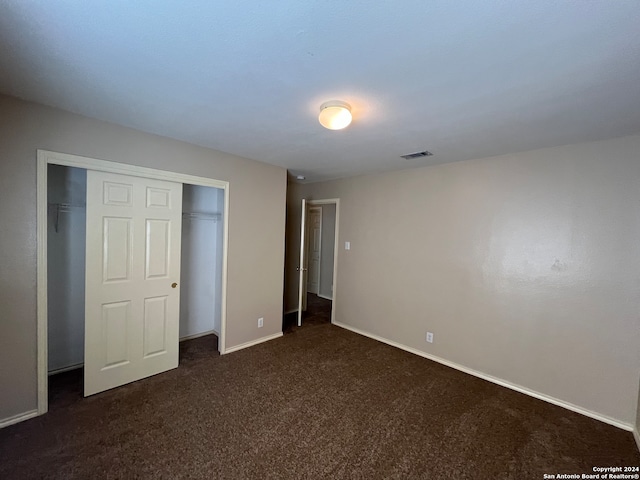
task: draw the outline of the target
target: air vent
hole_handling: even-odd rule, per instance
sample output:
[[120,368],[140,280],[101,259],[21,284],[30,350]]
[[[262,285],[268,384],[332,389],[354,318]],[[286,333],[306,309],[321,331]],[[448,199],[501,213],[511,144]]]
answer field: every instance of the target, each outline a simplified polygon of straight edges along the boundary
[[401,158],[408,160],[422,157],[431,156],[434,154],[430,152],[425,150],[425,151],[418,152],[404,155],[401,155]]

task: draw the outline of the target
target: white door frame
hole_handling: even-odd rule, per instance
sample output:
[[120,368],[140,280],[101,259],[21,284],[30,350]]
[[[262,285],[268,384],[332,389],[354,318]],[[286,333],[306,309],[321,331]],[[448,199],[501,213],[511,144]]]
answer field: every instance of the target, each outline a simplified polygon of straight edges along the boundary
[[[337,283],[339,240],[340,198],[330,198],[332,199],[306,200],[305,204],[306,208],[313,206],[317,206],[331,204],[336,204],[336,210],[334,245],[333,274],[333,284],[331,318],[331,323],[335,324],[336,304],[336,300],[338,296]],[[300,326],[302,311],[302,299],[301,290],[307,285],[303,285],[303,282],[299,281],[299,294],[298,315],[299,321],[298,325]],[[302,255],[303,249],[307,247],[305,244],[305,237],[304,232],[300,232],[302,237],[300,245],[301,253],[301,265],[303,257]],[[306,297],[306,292],[303,293]],[[305,212],[303,212],[303,219]],[[300,229],[303,230],[304,226]]]
[[298,285],[298,300],[297,323],[299,328],[302,324],[302,318],[303,312],[306,308],[306,285],[305,262],[307,245],[306,242],[307,233],[306,222],[307,200],[303,198],[301,202],[301,218],[300,233],[301,231],[299,258],[298,275],[299,280]]
[[37,406],[38,416],[48,412],[48,297],[47,260],[47,214],[48,190],[47,181],[49,164],[53,164],[92,170],[156,179],[224,189],[222,285],[221,312],[221,322],[219,344],[220,354],[225,354],[226,326],[227,272],[229,196],[229,182],[219,180],[120,163],[42,150],[37,150],[37,325]]

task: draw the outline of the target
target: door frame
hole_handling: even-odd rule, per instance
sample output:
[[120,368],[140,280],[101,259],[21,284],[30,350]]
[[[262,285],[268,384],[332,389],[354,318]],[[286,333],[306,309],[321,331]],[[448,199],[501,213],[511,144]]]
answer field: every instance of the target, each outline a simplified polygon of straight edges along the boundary
[[48,293],[47,260],[48,256],[47,231],[48,213],[47,209],[48,195],[48,165],[52,164],[126,175],[218,188],[224,189],[222,280],[221,291],[221,319],[219,343],[219,351],[221,355],[226,353],[226,322],[228,234],[229,194],[229,182],[215,179],[184,174],[127,164],[38,149],[37,154],[37,231],[36,235],[37,249],[37,410],[39,416],[48,411]]
[[[340,198],[331,198],[329,199],[309,200],[303,199],[305,208],[301,215],[303,225],[307,209],[313,206],[318,206],[332,204],[336,205],[335,231],[334,238],[333,278],[332,304],[331,315],[331,323],[335,324],[336,306],[336,300],[338,296],[337,284],[339,241],[340,209]],[[298,304],[298,326],[301,326],[302,306],[302,289],[307,287],[299,279],[298,288],[299,299]],[[302,264],[304,249],[308,247],[306,243],[308,235],[304,235],[304,225],[301,226],[300,255],[300,263]],[[304,297],[306,297],[307,292],[304,292]],[[302,275],[298,277],[301,279]]]
[[298,299],[297,322],[299,328],[302,324],[302,320],[303,312],[306,308],[306,287],[305,258],[307,253],[306,249],[307,249],[306,239],[307,235],[306,218],[307,210],[307,200],[303,198],[301,201],[301,206],[300,243],[298,273]]

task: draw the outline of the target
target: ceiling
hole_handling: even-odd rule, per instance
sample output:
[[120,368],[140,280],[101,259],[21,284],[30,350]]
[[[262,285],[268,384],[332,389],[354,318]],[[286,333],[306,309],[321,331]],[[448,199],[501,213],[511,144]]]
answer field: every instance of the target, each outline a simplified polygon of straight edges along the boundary
[[[266,2],[251,1],[87,0],[82,1],[0,0],[0,92],[114,123],[286,167],[293,174],[304,174],[309,182],[468,159],[640,133],[640,1],[624,0],[397,1],[289,0]],[[335,99],[351,103],[355,121],[344,131],[325,131],[317,121],[320,103]],[[400,159],[400,155],[427,149],[435,156],[412,160]]]

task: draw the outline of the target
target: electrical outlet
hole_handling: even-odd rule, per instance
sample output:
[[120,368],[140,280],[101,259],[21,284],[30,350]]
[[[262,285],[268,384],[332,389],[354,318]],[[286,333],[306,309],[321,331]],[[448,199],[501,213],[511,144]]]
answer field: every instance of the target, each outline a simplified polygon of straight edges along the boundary
[[426,341],[429,343],[433,343],[434,339],[433,334],[432,332],[427,332],[426,337]]
[[262,328],[263,327],[263,323],[264,319],[265,318],[262,317],[258,318],[258,328]]

